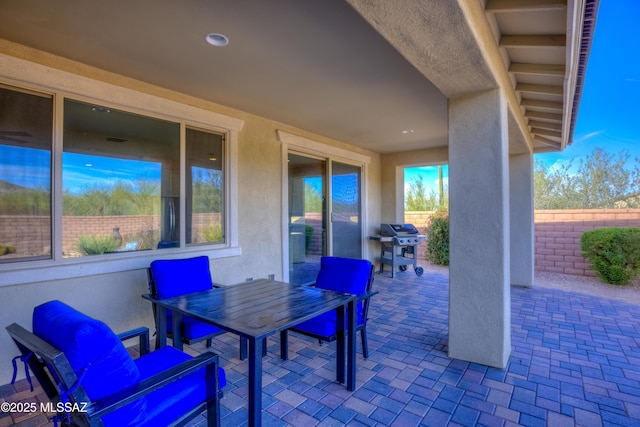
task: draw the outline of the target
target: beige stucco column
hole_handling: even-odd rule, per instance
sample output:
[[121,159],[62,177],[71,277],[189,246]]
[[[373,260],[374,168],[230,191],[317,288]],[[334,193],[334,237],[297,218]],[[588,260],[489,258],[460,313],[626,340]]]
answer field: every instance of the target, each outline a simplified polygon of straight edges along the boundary
[[511,284],[528,287],[533,286],[534,272],[535,237],[534,226],[533,171],[533,155],[529,153],[511,156],[509,160],[510,198],[510,208]]
[[495,89],[455,99],[449,100],[449,172],[450,206],[450,275],[449,318],[449,353],[450,357],[502,368],[506,366],[511,351],[509,209],[509,191],[507,117],[506,102],[499,90]]

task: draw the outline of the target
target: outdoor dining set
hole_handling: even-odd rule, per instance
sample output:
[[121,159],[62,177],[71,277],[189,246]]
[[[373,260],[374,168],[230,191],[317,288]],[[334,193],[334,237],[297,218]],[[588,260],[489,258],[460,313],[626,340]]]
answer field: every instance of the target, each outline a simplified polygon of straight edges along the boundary
[[[281,359],[288,360],[288,332],[300,333],[322,341],[336,342],[335,380],[353,392],[356,382],[356,334],[360,331],[363,357],[368,357],[366,330],[370,297],[376,294],[372,289],[374,265],[365,260],[323,256],[315,285],[297,285],[269,279],[260,279],[229,286],[213,285],[208,256],[190,258],[153,261],[148,269],[149,293],[141,296],[151,302],[155,323],[155,349],[151,352],[149,328],[143,327],[117,335],[104,323],[88,316],[58,300],[49,301],[34,308],[32,332],[15,323],[5,328],[21,352],[14,361],[14,371],[18,361],[24,362],[27,379],[31,381],[31,371],[51,401],[60,408],[53,422],[114,426],[184,425],[204,412],[209,426],[220,425],[220,402],[228,379],[217,354],[210,350],[213,337],[226,333],[238,335],[239,359],[247,360],[248,406],[248,425],[257,426],[262,423],[262,357],[267,354],[266,338],[279,334]],[[182,351],[184,344],[191,345],[205,340],[208,351],[194,357]],[[123,340],[138,338],[140,357],[133,358],[124,346]],[[167,346],[167,338],[172,339],[172,346]]]

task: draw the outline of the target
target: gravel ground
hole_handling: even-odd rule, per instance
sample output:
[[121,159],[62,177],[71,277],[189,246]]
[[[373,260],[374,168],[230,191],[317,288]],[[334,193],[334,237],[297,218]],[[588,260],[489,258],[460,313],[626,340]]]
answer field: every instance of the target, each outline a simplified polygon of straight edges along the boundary
[[[622,286],[603,283],[596,277],[580,276],[540,271],[536,271],[534,277],[534,286],[538,286],[548,288],[581,293],[597,296],[610,299],[620,300],[632,304],[640,306],[640,277],[629,284]],[[423,265],[425,271],[448,274],[448,267],[429,265]]]

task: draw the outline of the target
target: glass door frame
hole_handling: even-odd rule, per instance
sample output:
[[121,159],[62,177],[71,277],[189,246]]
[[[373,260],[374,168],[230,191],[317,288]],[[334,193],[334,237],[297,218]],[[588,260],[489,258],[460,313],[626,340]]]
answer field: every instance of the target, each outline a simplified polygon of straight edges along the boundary
[[288,157],[289,153],[308,157],[324,159],[327,163],[327,180],[326,184],[327,204],[326,208],[327,214],[327,254],[333,254],[332,242],[333,230],[331,219],[332,206],[331,201],[332,190],[331,186],[332,166],[333,161],[360,167],[361,171],[360,207],[361,213],[361,234],[363,238],[361,249],[362,257],[368,260],[369,248],[365,241],[366,231],[368,227],[367,202],[367,178],[368,164],[372,161],[369,156],[357,153],[286,132],[278,129],[277,133],[282,146],[281,154],[282,192],[282,212],[281,216],[282,232],[282,273],[283,281],[289,282],[289,263],[288,202],[289,198],[288,189]]

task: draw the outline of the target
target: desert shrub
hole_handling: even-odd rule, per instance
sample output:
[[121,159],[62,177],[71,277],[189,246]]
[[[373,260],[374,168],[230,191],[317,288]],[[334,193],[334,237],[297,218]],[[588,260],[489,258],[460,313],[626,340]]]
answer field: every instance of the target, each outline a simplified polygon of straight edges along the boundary
[[120,242],[114,239],[112,235],[97,236],[93,235],[81,235],[77,244],[79,251],[86,255],[97,255],[115,251],[120,246]]
[[447,211],[438,211],[430,217],[430,222],[426,229],[427,239],[425,255],[425,259],[430,262],[437,265],[449,265],[449,217]]
[[314,230],[313,226],[306,224],[305,225],[305,244],[306,254],[308,254],[314,231]]
[[203,227],[200,232],[200,236],[207,242],[219,242],[223,241],[222,224],[210,222],[207,226]]
[[15,247],[10,245],[6,245],[0,244],[0,256],[2,255],[11,254],[16,252],[16,248]]
[[581,241],[582,256],[589,261],[592,267],[603,282],[618,285],[626,284],[640,275],[640,228],[601,228],[583,233]]

